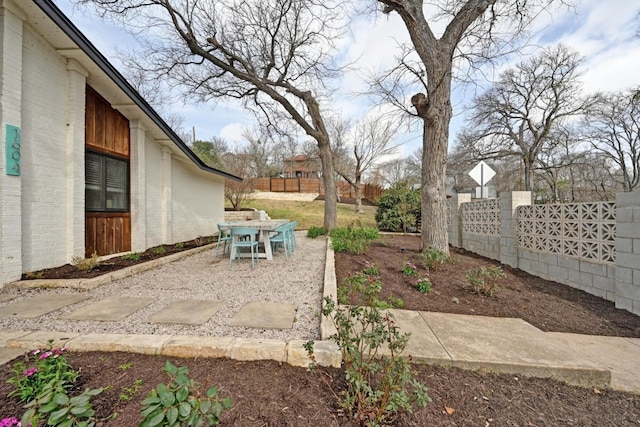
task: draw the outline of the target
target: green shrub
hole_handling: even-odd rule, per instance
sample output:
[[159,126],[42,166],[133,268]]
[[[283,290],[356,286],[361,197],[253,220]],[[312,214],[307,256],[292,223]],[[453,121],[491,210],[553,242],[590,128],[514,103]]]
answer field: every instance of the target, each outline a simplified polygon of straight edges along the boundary
[[440,250],[430,246],[421,254],[424,268],[429,269],[435,270],[444,264],[450,262],[451,260],[450,256]]
[[151,252],[154,254],[158,255],[163,254],[166,252],[166,248],[162,245],[157,247],[151,248]]
[[417,221],[420,217],[421,207],[421,199],[419,190],[410,188],[406,183],[400,183],[385,191],[377,202],[377,208],[375,216],[376,224],[381,231],[406,232],[417,227]]
[[502,270],[499,266],[488,267],[482,266],[469,270],[465,273],[468,284],[468,289],[472,292],[478,294],[482,294],[490,297],[494,296],[498,288],[497,280],[505,276]]
[[332,241],[332,247],[336,253],[345,252],[356,254],[361,254],[366,252],[372,241],[378,238],[378,230],[374,228],[360,227],[351,227],[338,227],[331,230],[330,234]]
[[59,381],[62,387],[66,389],[72,388],[79,375],[66,360],[63,354],[65,349],[59,348],[52,348],[51,345],[47,348],[34,350],[27,354],[26,362],[20,361],[13,364],[10,371],[12,375],[6,382],[16,387],[7,395],[10,397],[16,396],[23,402],[28,402],[32,400],[42,393],[46,386],[53,381]]
[[188,367],[177,367],[167,360],[163,369],[170,377],[170,381],[166,384],[158,384],[156,388],[152,390],[143,401],[141,415],[143,419],[140,427],[167,426],[188,426],[217,425],[222,412],[232,406],[232,400],[219,398],[217,388],[211,387],[203,395],[194,381],[188,377]]
[[[371,426],[392,425],[401,412],[412,412],[414,405],[425,406],[430,400],[425,386],[415,379],[409,363],[400,355],[407,344],[410,334],[401,334],[394,321],[393,315],[383,310],[390,304],[378,298],[382,285],[376,277],[361,273],[353,274],[348,287],[343,287],[339,295],[340,307],[329,297],[324,299],[322,314],[331,318],[338,332],[330,337],[341,349],[347,387],[344,392],[336,393],[341,399],[341,405],[353,420],[359,424]],[[313,361],[313,342],[307,342],[304,347]],[[380,354],[381,349],[386,348],[385,355]]]
[[142,254],[137,252],[133,252],[122,256],[121,259],[131,261],[136,261],[141,259],[142,258]]
[[175,247],[178,249],[183,249],[185,247],[185,243],[183,242],[179,242],[175,244]]
[[320,236],[324,236],[327,235],[327,230],[323,227],[313,226],[311,227],[310,227],[307,233],[307,237],[312,238],[316,238]]
[[97,252],[94,252],[90,258],[85,258],[78,256],[74,256],[71,261],[72,265],[81,271],[86,272],[90,271],[99,266],[99,264]]

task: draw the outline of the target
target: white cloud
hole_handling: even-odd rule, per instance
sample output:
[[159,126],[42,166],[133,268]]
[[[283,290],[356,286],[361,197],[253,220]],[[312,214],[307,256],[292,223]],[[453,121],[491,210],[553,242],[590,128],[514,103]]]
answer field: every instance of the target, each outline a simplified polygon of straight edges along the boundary
[[234,122],[226,125],[221,128],[219,135],[227,141],[233,144],[242,144],[244,140],[242,135],[246,127],[240,123]]

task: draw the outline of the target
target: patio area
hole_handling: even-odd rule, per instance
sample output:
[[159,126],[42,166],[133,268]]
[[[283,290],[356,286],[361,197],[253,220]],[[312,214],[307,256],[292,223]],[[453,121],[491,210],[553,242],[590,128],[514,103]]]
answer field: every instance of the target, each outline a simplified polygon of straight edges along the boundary
[[0,290],[0,330],[30,330],[109,334],[197,335],[202,336],[271,339],[286,341],[320,339],[320,306],[322,297],[326,247],[325,239],[308,239],[304,232],[297,232],[297,250],[287,261],[283,253],[276,253],[272,261],[260,260],[252,270],[250,260],[241,260],[229,268],[228,255],[221,252],[214,259],[214,247],[167,264],[92,289],[52,288],[19,289],[7,288]]

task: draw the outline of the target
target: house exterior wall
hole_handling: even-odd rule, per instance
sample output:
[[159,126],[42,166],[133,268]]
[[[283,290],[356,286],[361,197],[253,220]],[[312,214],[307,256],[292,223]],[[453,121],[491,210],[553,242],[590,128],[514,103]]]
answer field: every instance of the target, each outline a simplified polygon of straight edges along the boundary
[[224,221],[224,205],[219,202],[224,199],[224,183],[221,177],[219,186],[212,186],[209,178],[203,175],[197,177],[187,168],[185,163],[172,159],[172,188],[189,188],[189,191],[173,191],[171,203],[171,234],[174,241],[185,241],[200,236],[210,236],[217,232],[217,223]]
[[68,100],[68,75],[65,59],[60,57],[47,43],[26,26],[23,33],[22,142],[21,151],[22,209],[22,258],[24,271],[31,271],[54,265],[61,265],[69,261],[71,254],[67,253],[67,167],[67,149],[66,144]]
[[[83,256],[85,243],[85,208],[84,204],[85,178],[85,87],[97,78],[105,80],[104,74],[93,75],[79,63],[85,58],[73,59],[64,55],[78,55],[78,49],[57,50],[52,43],[29,25],[29,16],[21,8],[26,4],[5,0],[0,1],[0,286],[19,279],[23,273],[59,266],[70,262],[73,256]],[[141,251],[156,245],[173,243],[215,233],[216,223],[224,220],[224,182],[221,176],[200,170],[171,140],[157,140],[152,136],[162,134],[154,122],[132,103],[125,103],[121,111],[130,122],[131,149],[130,172],[130,199],[133,229],[132,250]],[[9,175],[5,158],[6,154],[7,126],[20,128],[20,176]],[[108,99],[117,86],[103,84],[102,96]]]

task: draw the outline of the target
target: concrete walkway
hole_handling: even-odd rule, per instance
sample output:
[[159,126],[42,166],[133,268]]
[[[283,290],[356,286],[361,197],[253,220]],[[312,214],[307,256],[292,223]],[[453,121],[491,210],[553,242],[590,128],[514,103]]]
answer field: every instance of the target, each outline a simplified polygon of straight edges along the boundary
[[[581,386],[613,389],[640,393],[640,339],[593,336],[558,333],[545,333],[520,319],[512,319],[401,310],[391,310],[401,331],[412,333],[404,354],[411,356],[414,362],[456,366],[474,369],[483,369],[517,375],[554,378]],[[126,351],[180,357],[227,357],[239,360],[273,359],[297,366],[306,366],[309,362],[301,340],[284,342],[278,340],[170,335],[82,334],[67,332],[0,330],[0,365],[29,350],[45,346],[52,338],[56,346],[64,346],[73,351]],[[291,328],[296,309],[286,303],[256,303],[233,319],[238,325],[260,328]],[[186,300],[172,306],[167,312],[158,312],[146,321],[152,322],[181,321],[187,323],[206,321],[223,302],[214,300],[201,305],[198,300]],[[69,314],[74,319],[116,319],[149,303],[147,298],[126,298]],[[324,340],[316,342],[314,348],[317,362],[323,365],[340,366],[340,354],[336,345],[326,339],[332,332],[332,326],[325,318],[321,327]],[[64,302],[58,301],[55,308],[45,301],[35,299],[28,304],[20,303],[4,305],[1,315],[31,316],[56,310]],[[325,277],[325,295],[335,296],[336,285],[332,251],[328,247]]]

